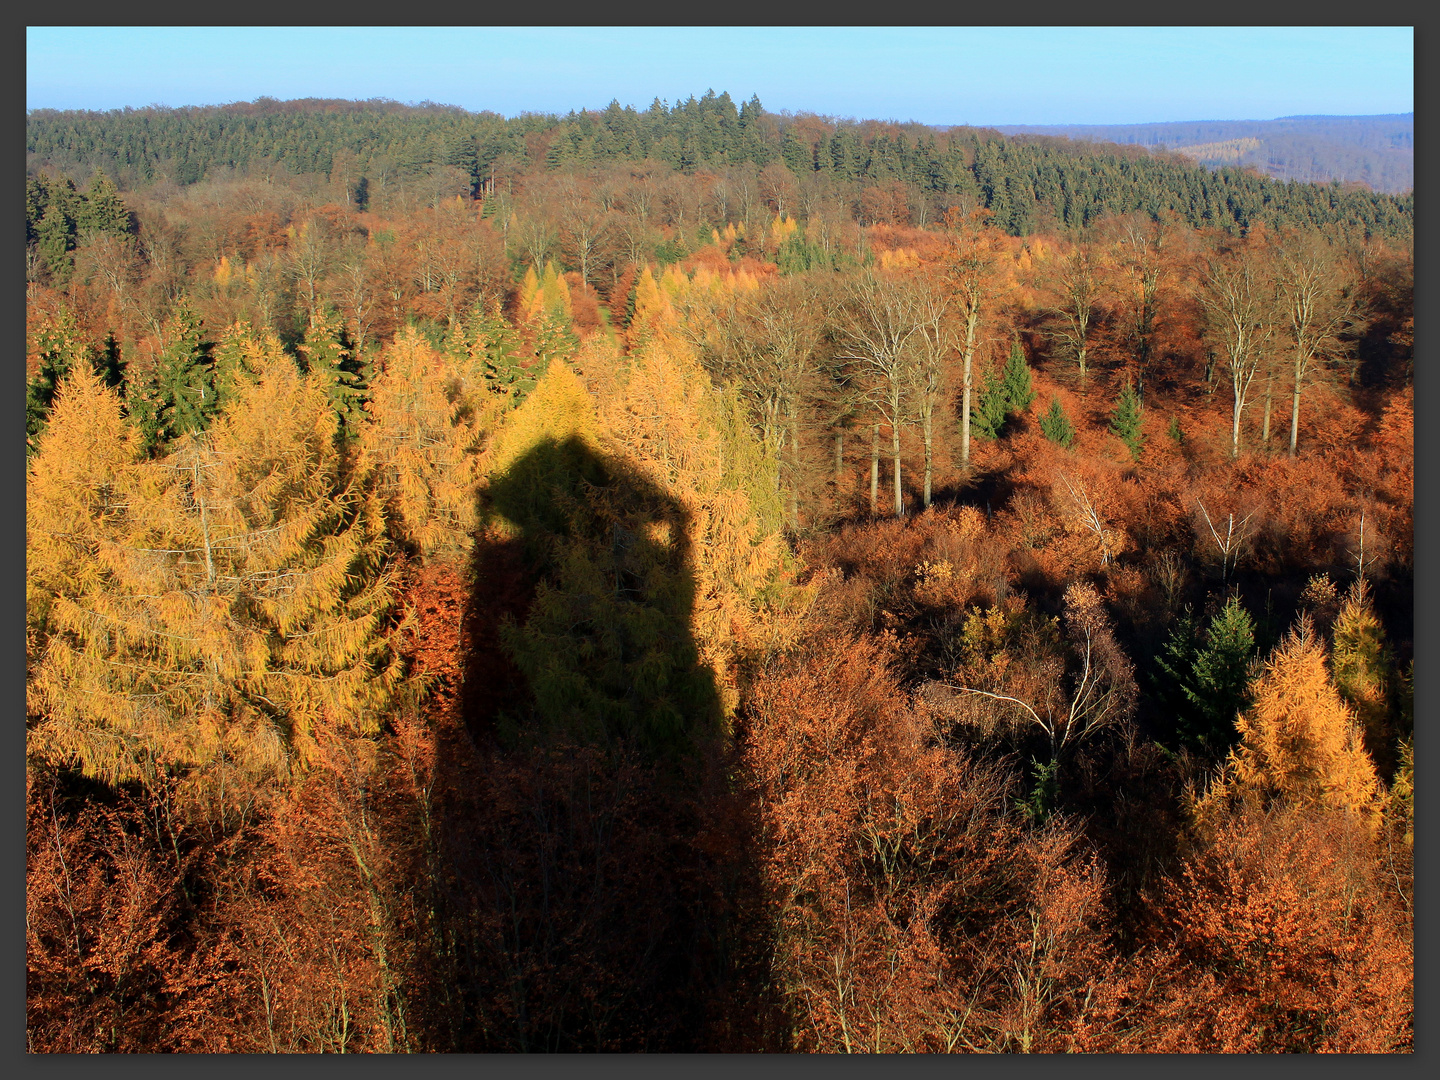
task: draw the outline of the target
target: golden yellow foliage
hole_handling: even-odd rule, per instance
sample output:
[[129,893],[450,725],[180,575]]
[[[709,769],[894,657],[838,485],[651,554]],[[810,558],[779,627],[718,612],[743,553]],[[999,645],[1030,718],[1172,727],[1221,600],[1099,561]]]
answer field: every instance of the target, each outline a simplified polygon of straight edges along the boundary
[[412,328],[405,329],[386,350],[380,372],[372,383],[367,409],[371,422],[362,428],[361,443],[368,463],[376,469],[379,488],[396,529],[428,558],[460,558],[467,552],[476,521],[476,487],[479,477],[478,457],[483,441],[506,405],[503,396],[486,392],[476,359],[456,369]]
[[[810,593],[789,585],[790,568],[782,536],[783,510],[776,492],[763,479],[774,472],[751,433],[740,401],[716,389],[688,348],[674,341],[656,341],[632,358],[631,366],[613,383],[601,386],[599,417],[608,453],[618,456],[683,509],[696,589],[692,628],[703,661],[714,670],[727,713],[738,702],[731,666],[740,653],[774,647],[798,631],[798,615],[808,604]],[[594,365],[619,367],[616,357]]]
[[123,532],[127,506],[127,488],[140,451],[139,435],[123,420],[119,395],[104,386],[88,365],[77,365],[59,386],[50,419],[27,470],[26,553],[27,638],[35,648],[43,648],[52,600],[66,590],[84,593],[98,588],[106,577],[101,549]]
[[1196,817],[1202,825],[1214,818],[1224,805],[1233,801],[1266,805],[1277,801],[1294,806],[1317,806],[1361,813],[1373,823],[1378,820],[1380,787],[1372,761],[1363,748],[1357,720],[1331,681],[1323,648],[1313,633],[1304,616],[1298,627],[1285,638],[1252,685],[1253,704],[1235,723],[1241,741],[1231,752],[1220,779],[1197,804]]
[[[166,457],[152,461],[127,460],[134,437],[115,424],[116,406],[82,378],[67,388],[68,401],[32,464],[32,535],[66,530],[88,571],[67,582],[47,578],[56,560],[41,557],[30,585],[48,594],[48,635],[29,684],[29,752],[115,782],[192,769],[228,771],[252,779],[281,775],[312,752],[318,725],[373,729],[401,678],[391,616],[392,591],[380,504],[344,467],[335,440],[336,419],[320,384],[301,376],[273,338],[250,345],[255,381],[240,384],[231,407],[206,433],[188,436]],[[99,413],[103,429],[93,448],[103,479],[99,485],[66,484],[67,465]]]

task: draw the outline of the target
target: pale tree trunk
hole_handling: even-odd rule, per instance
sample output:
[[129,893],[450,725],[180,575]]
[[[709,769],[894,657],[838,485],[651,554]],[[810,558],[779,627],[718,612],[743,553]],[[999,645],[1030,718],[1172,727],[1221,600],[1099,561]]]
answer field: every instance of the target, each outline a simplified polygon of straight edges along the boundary
[[1292,411],[1290,427],[1289,450],[1289,456],[1293,459],[1297,454],[1298,428],[1305,362],[1303,350],[1297,350],[1295,366],[1295,376],[1292,400]]
[[792,401],[788,410],[789,415],[792,469],[790,488],[790,504],[792,525],[798,528],[798,489],[800,481],[801,463],[799,440],[799,426],[795,408]]
[[1237,385],[1235,392],[1235,400],[1233,413],[1232,434],[1232,449],[1231,456],[1233,460],[1239,458],[1241,413],[1244,405],[1243,393]]
[[970,464],[970,437],[972,390],[972,364],[978,320],[978,309],[972,305],[966,319],[965,342],[963,352],[963,378],[961,426],[961,467],[968,471]]
[[892,424],[893,477],[895,513],[897,517],[904,515],[903,503],[901,471],[900,427],[898,421]]
[[1270,426],[1273,397],[1272,391],[1273,387],[1273,378],[1267,376],[1265,394],[1262,428],[1262,443],[1268,451],[1270,443]]
[[843,448],[844,436],[842,431],[838,430],[835,433],[835,458],[834,469],[835,479],[837,486],[843,481]]
[[932,499],[933,455],[933,410],[927,409],[922,421],[922,426],[924,442],[923,506],[928,509],[931,505]]
[[879,446],[879,439],[880,425],[877,421],[872,427],[872,441],[870,479],[870,503],[872,515],[878,513]]

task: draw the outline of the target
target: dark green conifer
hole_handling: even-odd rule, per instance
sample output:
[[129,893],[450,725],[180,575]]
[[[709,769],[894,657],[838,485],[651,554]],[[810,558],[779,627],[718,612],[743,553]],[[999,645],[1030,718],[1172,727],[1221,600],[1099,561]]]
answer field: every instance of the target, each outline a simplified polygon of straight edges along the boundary
[[1127,381],[1123,388],[1112,416],[1109,430],[1124,442],[1136,462],[1140,459],[1145,437],[1141,430],[1142,422],[1142,405],[1133,385]]
[[1075,430],[1057,397],[1053,398],[1051,407],[1041,419],[1040,424],[1042,433],[1047,439],[1068,449],[1073,443]]
[[1013,413],[1024,411],[1036,397],[1032,387],[1031,373],[1018,339],[1013,339],[1009,355],[1003,373],[1003,381],[1009,410]]
[[1216,756],[1223,755],[1235,738],[1235,716],[1249,705],[1249,662],[1256,651],[1253,621],[1237,597],[1231,597],[1222,609],[1212,617],[1201,639],[1197,640],[1195,621],[1188,613],[1178,619],[1156,662],[1163,677],[1156,680],[1158,694],[1171,712],[1176,737],[1181,744]]

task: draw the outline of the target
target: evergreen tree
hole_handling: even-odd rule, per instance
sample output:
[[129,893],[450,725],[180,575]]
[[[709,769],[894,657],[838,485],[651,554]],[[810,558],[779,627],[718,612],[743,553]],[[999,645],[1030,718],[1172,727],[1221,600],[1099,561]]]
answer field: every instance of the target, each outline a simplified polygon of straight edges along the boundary
[[971,428],[979,437],[994,439],[999,437],[1009,414],[1009,394],[1003,379],[996,371],[990,371],[976,399],[976,404],[971,417]]
[[1075,430],[1057,397],[1052,399],[1052,405],[1046,414],[1039,420],[1042,433],[1047,439],[1068,449],[1073,443]]
[[1123,388],[1112,416],[1109,430],[1124,442],[1135,461],[1139,461],[1145,438],[1141,430],[1142,422],[1142,407],[1133,385],[1127,381]]
[[310,324],[298,349],[303,360],[305,372],[315,377],[324,389],[339,422],[339,433],[342,438],[353,438],[360,425],[369,378],[368,366],[354,356],[354,350],[346,335],[342,320],[332,309],[318,311],[316,320]]
[[183,298],[162,328],[164,343],[154,365],[130,398],[130,411],[150,452],[157,453],[165,446],[186,434],[205,430],[218,407],[214,382],[214,362],[211,353],[212,343],[205,341],[203,322]]
[[1330,679],[1323,647],[1303,615],[1298,626],[1286,637],[1251,686],[1252,705],[1235,724],[1241,740],[1231,752],[1222,775],[1195,808],[1201,826],[1214,822],[1217,813],[1236,802],[1264,809],[1274,804],[1348,811],[1360,814],[1372,825],[1379,823],[1381,789],[1372,761],[1363,748],[1357,721]]
[[490,391],[506,395],[512,407],[519,404],[534,387],[539,363],[525,353],[520,336],[506,321],[495,303],[475,306],[461,326],[464,342],[462,349],[473,378],[478,378]]
[[91,231],[116,236],[123,236],[135,231],[131,215],[118,194],[112,182],[102,169],[94,175],[85,193],[77,217],[77,231],[82,234]]
[[1188,613],[1178,620],[1155,663],[1165,677],[1157,680],[1160,697],[1173,714],[1176,735],[1181,744],[1213,754],[1223,753],[1234,740],[1236,715],[1248,705],[1248,665],[1255,651],[1254,623],[1237,597],[1233,597],[1212,617],[1202,637],[1197,636],[1195,623]]
[[1023,412],[1036,397],[1032,387],[1031,373],[1018,340],[1012,340],[1011,349],[1003,373],[1003,382],[1010,413]]
[[68,282],[74,269],[72,253],[75,246],[75,220],[59,202],[52,201],[47,207],[36,229],[36,244],[53,281],[62,286]]

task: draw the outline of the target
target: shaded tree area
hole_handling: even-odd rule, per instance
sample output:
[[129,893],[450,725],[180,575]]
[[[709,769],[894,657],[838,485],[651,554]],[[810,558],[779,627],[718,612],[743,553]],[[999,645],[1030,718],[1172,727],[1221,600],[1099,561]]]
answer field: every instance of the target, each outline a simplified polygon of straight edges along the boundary
[[[33,1051],[1409,1052],[1413,1044],[1413,258],[1407,234],[1188,218],[1142,202],[1076,223],[1024,198],[1006,161],[1098,162],[1080,148],[775,115],[710,95],[700,103],[516,121],[380,104],[248,106],[154,117],[156,141],[208,124],[218,162],[236,116],[279,144],[335,127],[359,141],[320,172],[202,174],[126,187],[112,228],[75,229],[68,277],[37,246],[27,290],[27,1039]],[[442,170],[389,171],[385,157],[425,132],[484,122],[507,151],[456,141]],[[944,199],[897,166],[922,148],[966,159]],[[1134,178],[1173,162],[1120,155]],[[959,190],[990,168],[993,198]]]

